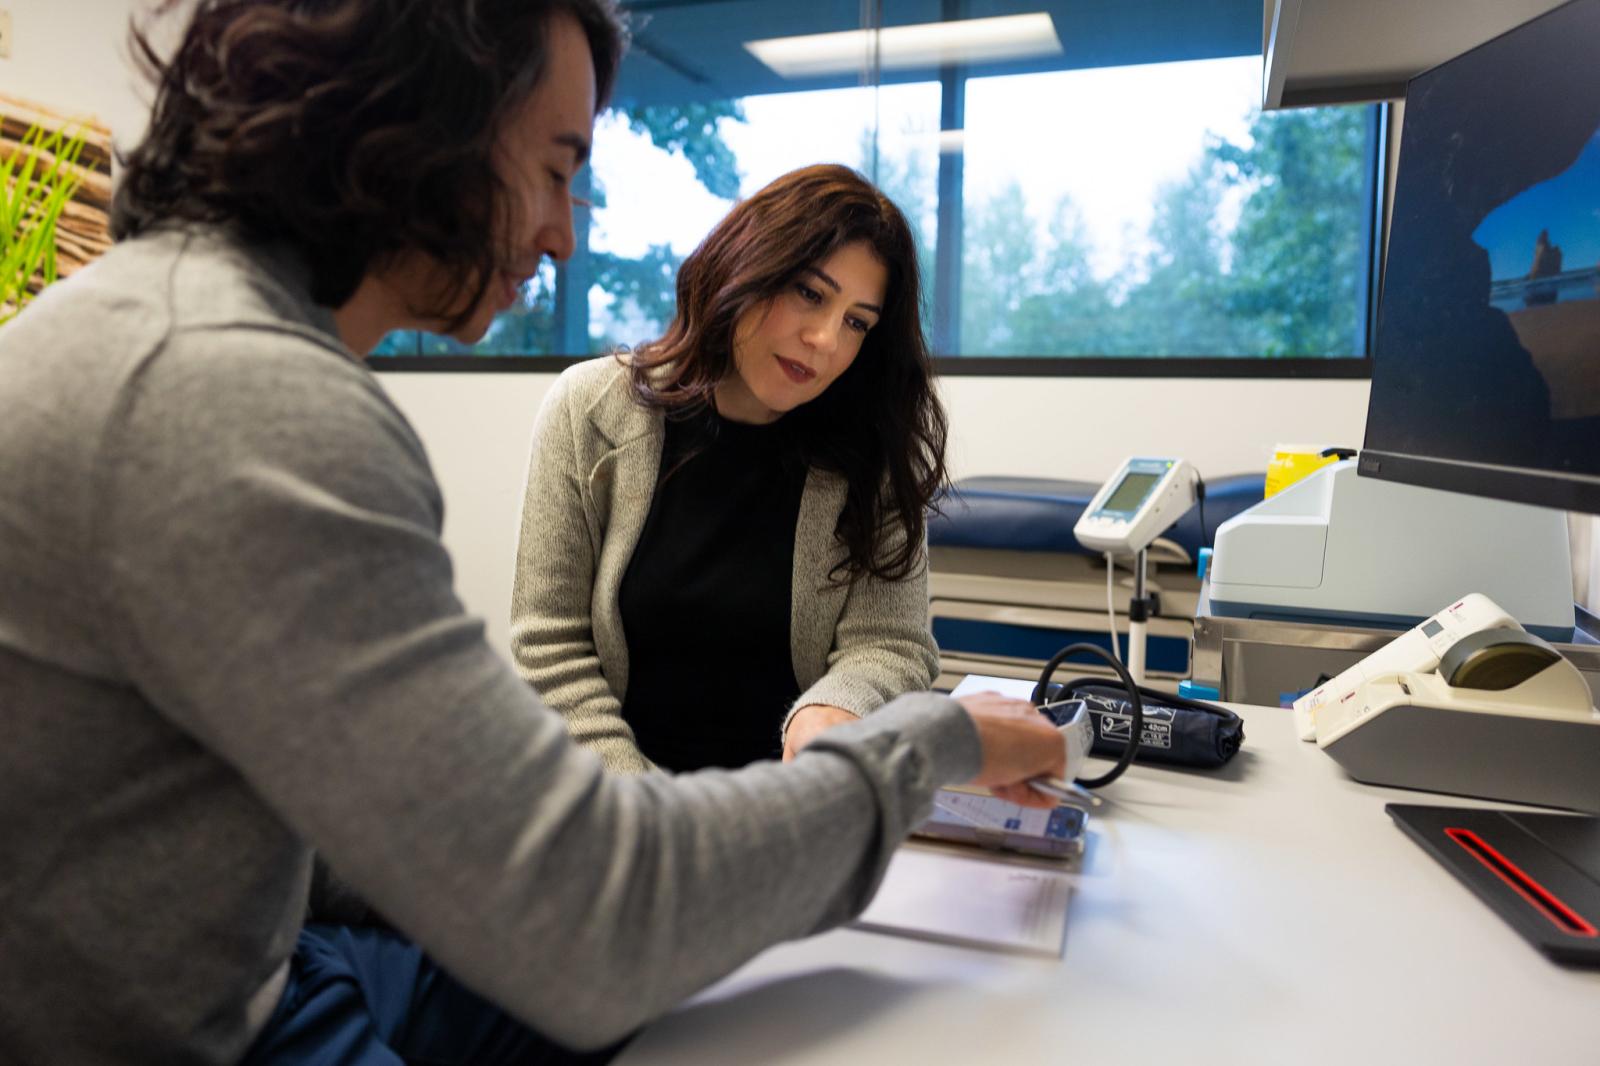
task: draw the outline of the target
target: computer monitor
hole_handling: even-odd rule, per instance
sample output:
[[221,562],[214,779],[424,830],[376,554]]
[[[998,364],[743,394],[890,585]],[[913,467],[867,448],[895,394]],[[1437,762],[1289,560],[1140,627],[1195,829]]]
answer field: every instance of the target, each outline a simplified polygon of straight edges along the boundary
[[1575,0],[1410,80],[1406,95],[1396,192],[1377,329],[1368,422],[1358,470],[1363,475],[1571,510],[1600,513],[1600,0]]

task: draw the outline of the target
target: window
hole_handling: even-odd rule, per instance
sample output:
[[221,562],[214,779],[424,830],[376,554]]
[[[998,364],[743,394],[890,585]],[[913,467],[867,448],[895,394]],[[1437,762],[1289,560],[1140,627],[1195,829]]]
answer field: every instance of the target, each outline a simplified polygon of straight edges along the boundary
[[[628,5],[636,30],[612,108],[597,123],[593,163],[577,190],[596,204],[578,216],[579,251],[569,263],[549,266],[480,344],[470,349],[431,335],[393,334],[380,349],[384,367],[540,369],[655,338],[672,315],[675,268],[734,202],[790,168],[821,161],[847,162],[872,178],[907,212],[919,241],[929,306],[925,318],[943,373],[1366,374],[1384,117],[1375,105],[1261,113],[1260,6],[1244,0],[1125,0],[1117,5],[981,3],[975,0],[796,5],[774,0],[638,0]],[[955,46],[987,51],[908,55],[906,27],[962,22]],[[994,43],[989,32],[1030,25],[1031,44]],[[835,33],[833,54],[796,37]],[[760,41],[811,52],[775,58]]]

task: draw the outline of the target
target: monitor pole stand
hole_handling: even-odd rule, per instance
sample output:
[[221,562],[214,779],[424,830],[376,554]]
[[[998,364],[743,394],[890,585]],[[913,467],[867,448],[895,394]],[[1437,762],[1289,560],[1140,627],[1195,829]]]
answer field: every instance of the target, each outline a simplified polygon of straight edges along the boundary
[[1147,549],[1140,549],[1136,554],[1134,564],[1134,591],[1129,606],[1128,669],[1135,683],[1142,686],[1145,681],[1145,662],[1147,646],[1147,625],[1150,609],[1150,602],[1146,595],[1146,577]]

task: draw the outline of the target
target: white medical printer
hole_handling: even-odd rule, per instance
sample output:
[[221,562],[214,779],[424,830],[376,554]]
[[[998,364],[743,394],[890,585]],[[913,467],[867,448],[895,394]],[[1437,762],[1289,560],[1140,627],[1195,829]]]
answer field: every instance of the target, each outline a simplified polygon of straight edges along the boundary
[[1408,629],[1470,589],[1484,593],[1529,631],[1553,642],[1571,641],[1575,623],[1570,547],[1565,512],[1357,476],[1353,458],[1320,469],[1219,525],[1208,575],[1210,614],[1226,617]]

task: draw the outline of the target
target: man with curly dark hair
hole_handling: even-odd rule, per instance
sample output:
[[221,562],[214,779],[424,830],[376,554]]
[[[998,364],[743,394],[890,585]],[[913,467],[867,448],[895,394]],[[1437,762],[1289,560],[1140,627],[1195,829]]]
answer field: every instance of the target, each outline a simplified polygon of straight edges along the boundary
[[[621,30],[609,0],[199,0],[170,59],[141,46],[159,82],[150,131],[128,160],[114,209],[119,243],[100,262],[46,293],[0,333],[0,903],[0,1063],[338,1063],[572,1061],[571,1048],[602,1048],[769,945],[835,925],[866,905],[892,851],[941,784],[969,778],[1020,800],[1028,777],[1063,769],[1061,739],[1026,703],[919,694],[817,738],[789,764],[680,776],[609,777],[492,647],[454,595],[439,492],[419,440],[361,358],[388,330],[421,327],[475,340],[541,261],[573,252],[570,181],[584,160],[621,51]],[[305,925],[313,848],[390,922],[390,927]]]

